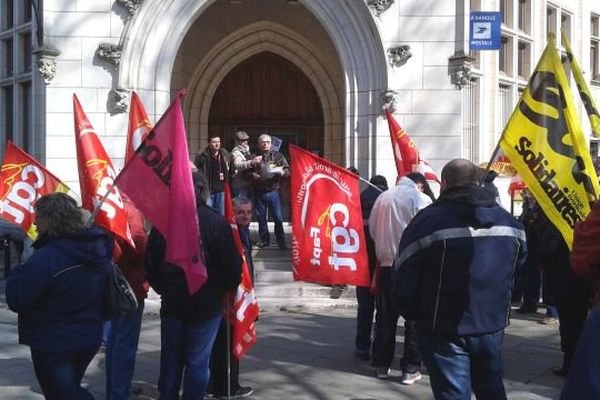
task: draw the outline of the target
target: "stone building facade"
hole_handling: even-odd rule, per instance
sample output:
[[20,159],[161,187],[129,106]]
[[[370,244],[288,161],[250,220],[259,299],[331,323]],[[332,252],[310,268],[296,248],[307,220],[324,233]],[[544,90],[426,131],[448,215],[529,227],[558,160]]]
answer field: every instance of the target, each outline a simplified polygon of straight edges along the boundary
[[[114,163],[120,167],[124,155],[129,97],[132,89],[139,93],[153,122],[157,120],[179,88],[188,88],[184,109],[191,153],[204,146],[209,131],[219,132],[229,144],[234,131],[241,128],[256,133],[266,131],[308,148],[337,163],[357,166],[364,176],[380,173],[393,180],[395,171],[387,124],[381,112],[384,105],[392,107],[398,120],[437,172],[449,158],[464,157],[478,163],[487,161],[545,45],[547,32],[565,29],[597,102],[600,103],[600,2],[588,0],[121,0],[6,0],[0,11],[0,156],[4,152],[5,139],[11,139],[42,161],[57,175],[77,189],[77,173],[72,114],[72,93],[76,93]],[[468,25],[470,10],[503,11],[502,51],[469,52]],[[576,99],[585,132],[591,131],[582,106]]]

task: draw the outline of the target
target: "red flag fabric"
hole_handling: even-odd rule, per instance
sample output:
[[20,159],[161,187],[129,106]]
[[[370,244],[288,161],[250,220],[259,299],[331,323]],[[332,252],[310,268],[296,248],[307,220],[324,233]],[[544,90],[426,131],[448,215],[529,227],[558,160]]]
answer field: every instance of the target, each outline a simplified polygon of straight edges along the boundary
[[247,261],[236,222],[232,202],[232,197],[229,185],[225,185],[224,193],[225,209],[225,217],[231,226],[235,244],[243,261],[242,266],[242,279],[237,291],[233,299],[232,315],[229,317],[233,327],[232,332],[232,349],[235,356],[240,360],[245,354],[256,342],[257,336],[254,323],[258,317],[259,313],[259,307],[256,299],[252,281]]
[[290,144],[291,166],[291,203],[293,238],[293,279],[324,284],[349,284],[359,286],[370,286],[368,263],[361,210],[358,176],[341,167],[296,146]]
[[131,246],[135,248],[129,229],[125,208],[119,192],[113,183],[116,176],[112,163],[87,117],[76,95],[73,93],[74,122],[78,165],[82,204],[83,208],[92,212],[104,197],[108,190],[109,194],[102,204],[95,220],[97,224],[127,241]]
[[14,144],[8,141],[4,161],[0,170],[0,216],[18,225],[34,240],[37,236],[37,230],[34,223],[33,205],[38,198],[44,195],[56,192],[69,192],[69,188],[31,156]]
[[511,178],[511,181],[509,185],[508,191],[511,198],[514,198],[516,192],[521,191],[527,187],[526,183],[521,179],[519,175],[516,175]]
[[137,149],[130,161],[125,165],[115,184],[125,192],[143,214],[166,239],[166,261],[182,268],[185,275],[189,293],[193,294],[206,282],[207,274],[202,255],[195,195],[193,187],[184,121],[181,106],[183,91],[179,93],[153,129]]
[[431,167],[425,160],[421,159],[419,151],[415,144],[401,127],[391,113],[386,108],[385,112],[388,123],[390,134],[398,176],[401,177],[413,172],[421,173],[428,180],[435,181],[439,183],[440,181],[437,175]]
[[144,107],[139,97],[135,91],[132,95],[130,107],[128,129],[125,157],[125,164],[129,161],[135,152],[135,151],[146,137],[151,130],[152,126]]

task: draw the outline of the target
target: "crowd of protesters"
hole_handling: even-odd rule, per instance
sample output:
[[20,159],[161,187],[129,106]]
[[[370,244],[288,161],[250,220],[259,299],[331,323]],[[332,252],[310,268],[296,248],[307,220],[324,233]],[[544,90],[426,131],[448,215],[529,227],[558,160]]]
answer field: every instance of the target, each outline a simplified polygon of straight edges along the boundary
[[[372,286],[357,288],[357,327],[354,353],[359,359],[372,361],[377,379],[388,379],[394,355],[398,318],[404,318],[404,350],[400,365],[403,384],[410,385],[420,379],[425,366],[435,399],[470,399],[472,391],[478,399],[505,399],[501,350],[504,331],[509,322],[511,302],[522,302],[517,313],[537,312],[541,289],[547,313],[544,324],[558,319],[564,363],[553,372],[566,378],[563,399],[600,398],[598,343],[600,316],[596,310],[589,315],[594,289],[600,282],[600,204],[596,204],[587,220],[576,226],[572,252],[530,194],[525,191],[523,213],[518,220],[500,206],[493,174],[485,174],[468,160],[456,159],[442,169],[440,196],[436,199],[423,174],[409,173],[389,189],[385,177],[376,174],[360,196]],[[19,317],[19,342],[30,347],[35,374],[46,399],[94,399],[80,383],[102,340],[103,300],[114,259],[130,284],[138,301],[137,311],[112,321],[106,344],[106,399],[131,399],[134,369],[145,299],[150,285],[161,297],[161,351],[158,389],[162,400],[187,399],[250,397],[254,389],[239,383],[239,361],[232,355],[228,322],[223,318],[226,294],[235,291],[240,283],[242,259],[234,244],[231,228],[224,217],[226,184],[233,186],[234,211],[246,258],[252,270],[252,246],[248,227],[254,213],[259,225],[258,249],[270,245],[267,208],[275,223],[275,238],[280,249],[287,249],[283,231],[280,192],[282,179],[291,173],[285,156],[272,149],[272,139],[267,133],[258,137],[258,151],[251,152],[248,133],[239,130],[235,135],[236,145],[229,154],[221,145],[220,137],[212,136],[194,159],[193,180],[200,226],[202,252],[209,280],[194,295],[188,292],[183,270],[166,261],[166,241],[157,230],[146,231],[142,215],[127,198],[123,198],[135,249],[94,226],[86,224],[90,217],[69,195],[59,193],[43,196],[35,204],[36,225],[39,235],[26,262],[9,275],[6,287],[6,303]]]

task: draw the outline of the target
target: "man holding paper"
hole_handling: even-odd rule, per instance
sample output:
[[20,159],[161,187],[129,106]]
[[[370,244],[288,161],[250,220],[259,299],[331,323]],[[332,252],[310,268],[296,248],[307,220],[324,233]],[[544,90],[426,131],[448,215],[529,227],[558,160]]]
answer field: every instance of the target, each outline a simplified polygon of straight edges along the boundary
[[267,134],[263,134],[258,137],[259,154],[262,158],[261,162],[255,166],[252,176],[254,181],[255,201],[256,218],[259,224],[259,240],[258,247],[263,248],[269,245],[270,241],[270,237],[267,224],[267,206],[270,210],[275,224],[275,234],[278,244],[281,249],[287,249],[285,242],[282,219],[281,204],[279,193],[281,177],[288,177],[290,174],[288,161],[280,152],[271,150],[271,136]]

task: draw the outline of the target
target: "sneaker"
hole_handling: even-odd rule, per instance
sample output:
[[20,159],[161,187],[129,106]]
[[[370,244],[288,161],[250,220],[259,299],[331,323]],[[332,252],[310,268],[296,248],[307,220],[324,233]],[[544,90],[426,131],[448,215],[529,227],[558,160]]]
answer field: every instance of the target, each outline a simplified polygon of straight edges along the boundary
[[[239,399],[248,397],[252,395],[254,391],[252,387],[248,386],[244,387],[240,387],[233,393],[231,393],[231,399]],[[226,395],[218,397],[221,399],[228,399],[227,395]]]
[[547,325],[555,325],[559,323],[559,322],[558,318],[550,317],[545,317],[540,320],[539,321],[540,324]]
[[390,376],[390,368],[384,367],[376,367],[375,370],[376,377],[379,379],[388,379]]
[[411,385],[422,378],[422,375],[418,371],[414,373],[409,373],[405,372],[402,374],[401,383],[402,384],[407,385]]
[[520,314],[535,313],[537,312],[537,304],[523,304],[521,307],[516,310],[516,312]]
[[261,249],[269,246],[269,243],[265,241],[260,241],[255,245],[259,248],[261,248]]

